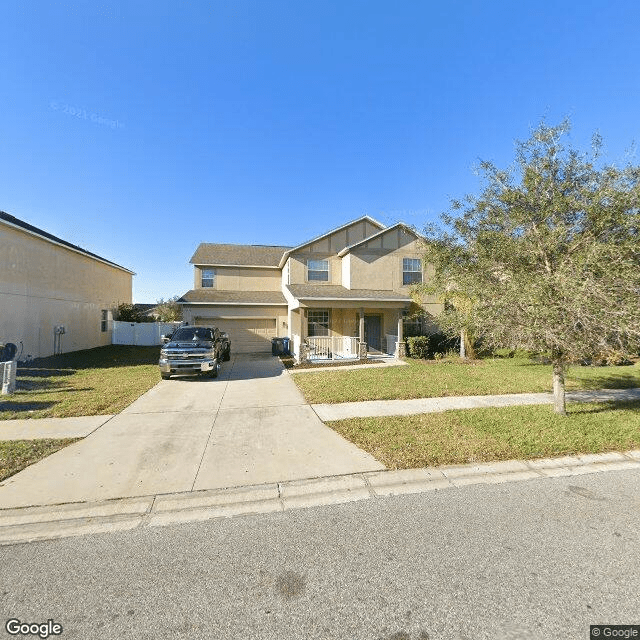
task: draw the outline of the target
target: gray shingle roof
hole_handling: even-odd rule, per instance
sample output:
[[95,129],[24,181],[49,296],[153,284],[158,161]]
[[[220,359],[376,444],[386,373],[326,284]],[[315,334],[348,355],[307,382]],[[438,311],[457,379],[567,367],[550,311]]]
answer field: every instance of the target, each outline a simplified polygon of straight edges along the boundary
[[287,305],[286,300],[281,292],[277,291],[227,291],[211,289],[196,289],[186,292],[177,302],[191,303],[232,304],[262,304]]
[[277,267],[282,255],[292,247],[279,246],[222,244],[201,243],[189,262],[198,265],[215,265],[250,266]]
[[363,300],[384,300],[410,302],[411,297],[403,293],[393,291],[375,290],[348,289],[338,285],[306,285],[287,285],[287,287],[294,297],[301,300],[308,299],[328,299]]

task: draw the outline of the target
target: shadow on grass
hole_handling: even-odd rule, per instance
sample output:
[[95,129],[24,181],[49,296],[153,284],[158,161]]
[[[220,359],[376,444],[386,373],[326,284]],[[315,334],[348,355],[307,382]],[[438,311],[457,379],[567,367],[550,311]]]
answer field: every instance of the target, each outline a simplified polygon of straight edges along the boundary
[[41,378],[36,380],[17,377],[16,380],[16,390],[19,392],[44,392],[51,391],[53,392],[62,389],[67,389],[69,388],[65,381],[61,380]]
[[628,411],[636,413],[640,413],[640,400],[618,400],[614,401],[598,401],[597,405],[583,406],[578,403],[570,405],[569,415],[584,415],[604,413],[620,410]]
[[[617,371],[608,375],[600,375],[596,377],[585,376],[580,374],[580,372],[569,369],[568,379],[578,381],[583,389],[594,390],[603,388],[610,389],[620,389],[640,387],[640,378],[636,369],[630,370],[628,374]],[[603,368],[597,368],[599,372]]]
[[39,401],[23,402],[15,400],[10,400],[8,401],[4,401],[0,403],[0,413],[13,413],[34,411],[39,410],[48,409],[58,403],[51,401]]
[[140,365],[158,364],[160,346],[149,347],[121,345],[108,345],[91,349],[71,352],[58,355],[35,359],[29,363],[28,368],[19,368],[18,372],[29,371],[40,371],[40,374],[22,374],[26,375],[40,375],[47,377],[45,371],[56,371],[47,375],[68,375],[73,374],[68,370],[110,368]]
[[35,368],[18,367],[16,374],[17,379],[28,377],[29,378],[43,378],[56,377],[69,376],[74,374],[74,370],[68,369],[57,369]]

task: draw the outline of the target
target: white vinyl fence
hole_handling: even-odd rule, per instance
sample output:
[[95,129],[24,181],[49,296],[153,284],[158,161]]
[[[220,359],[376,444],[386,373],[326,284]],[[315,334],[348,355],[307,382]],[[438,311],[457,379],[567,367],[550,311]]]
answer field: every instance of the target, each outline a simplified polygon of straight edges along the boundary
[[161,335],[172,333],[176,327],[180,326],[180,322],[170,323],[157,322],[151,323],[136,323],[117,321],[113,321],[112,344],[124,345],[153,346],[162,344]]

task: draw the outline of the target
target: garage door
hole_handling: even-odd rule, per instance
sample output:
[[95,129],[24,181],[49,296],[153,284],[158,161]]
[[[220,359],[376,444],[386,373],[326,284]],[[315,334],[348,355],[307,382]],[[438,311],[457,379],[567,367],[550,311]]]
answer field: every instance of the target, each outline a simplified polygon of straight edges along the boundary
[[271,351],[271,339],[277,336],[276,318],[215,319],[197,318],[195,325],[217,326],[220,330],[229,334],[233,353],[258,353]]

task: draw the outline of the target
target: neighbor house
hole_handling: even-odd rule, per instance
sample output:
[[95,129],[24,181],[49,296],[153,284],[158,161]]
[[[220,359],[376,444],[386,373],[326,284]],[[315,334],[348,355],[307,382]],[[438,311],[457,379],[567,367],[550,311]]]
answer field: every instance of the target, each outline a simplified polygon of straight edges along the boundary
[[201,244],[191,259],[194,269],[194,288],[181,297],[184,321],[198,325],[215,325],[230,334],[234,351],[244,353],[270,351],[273,337],[290,337],[292,352],[298,360],[308,358],[355,358],[368,353],[402,354],[407,323],[428,322],[442,309],[434,298],[422,298],[419,305],[423,318],[416,318],[410,288],[429,277],[421,258],[423,251],[420,236],[407,225],[400,223],[387,227],[367,215],[294,247],[253,245]]
[[42,357],[57,353],[86,349],[111,343],[112,311],[120,302],[132,303],[132,271],[53,235],[4,212],[0,212],[0,343],[12,342],[18,346],[18,356],[22,359]]

